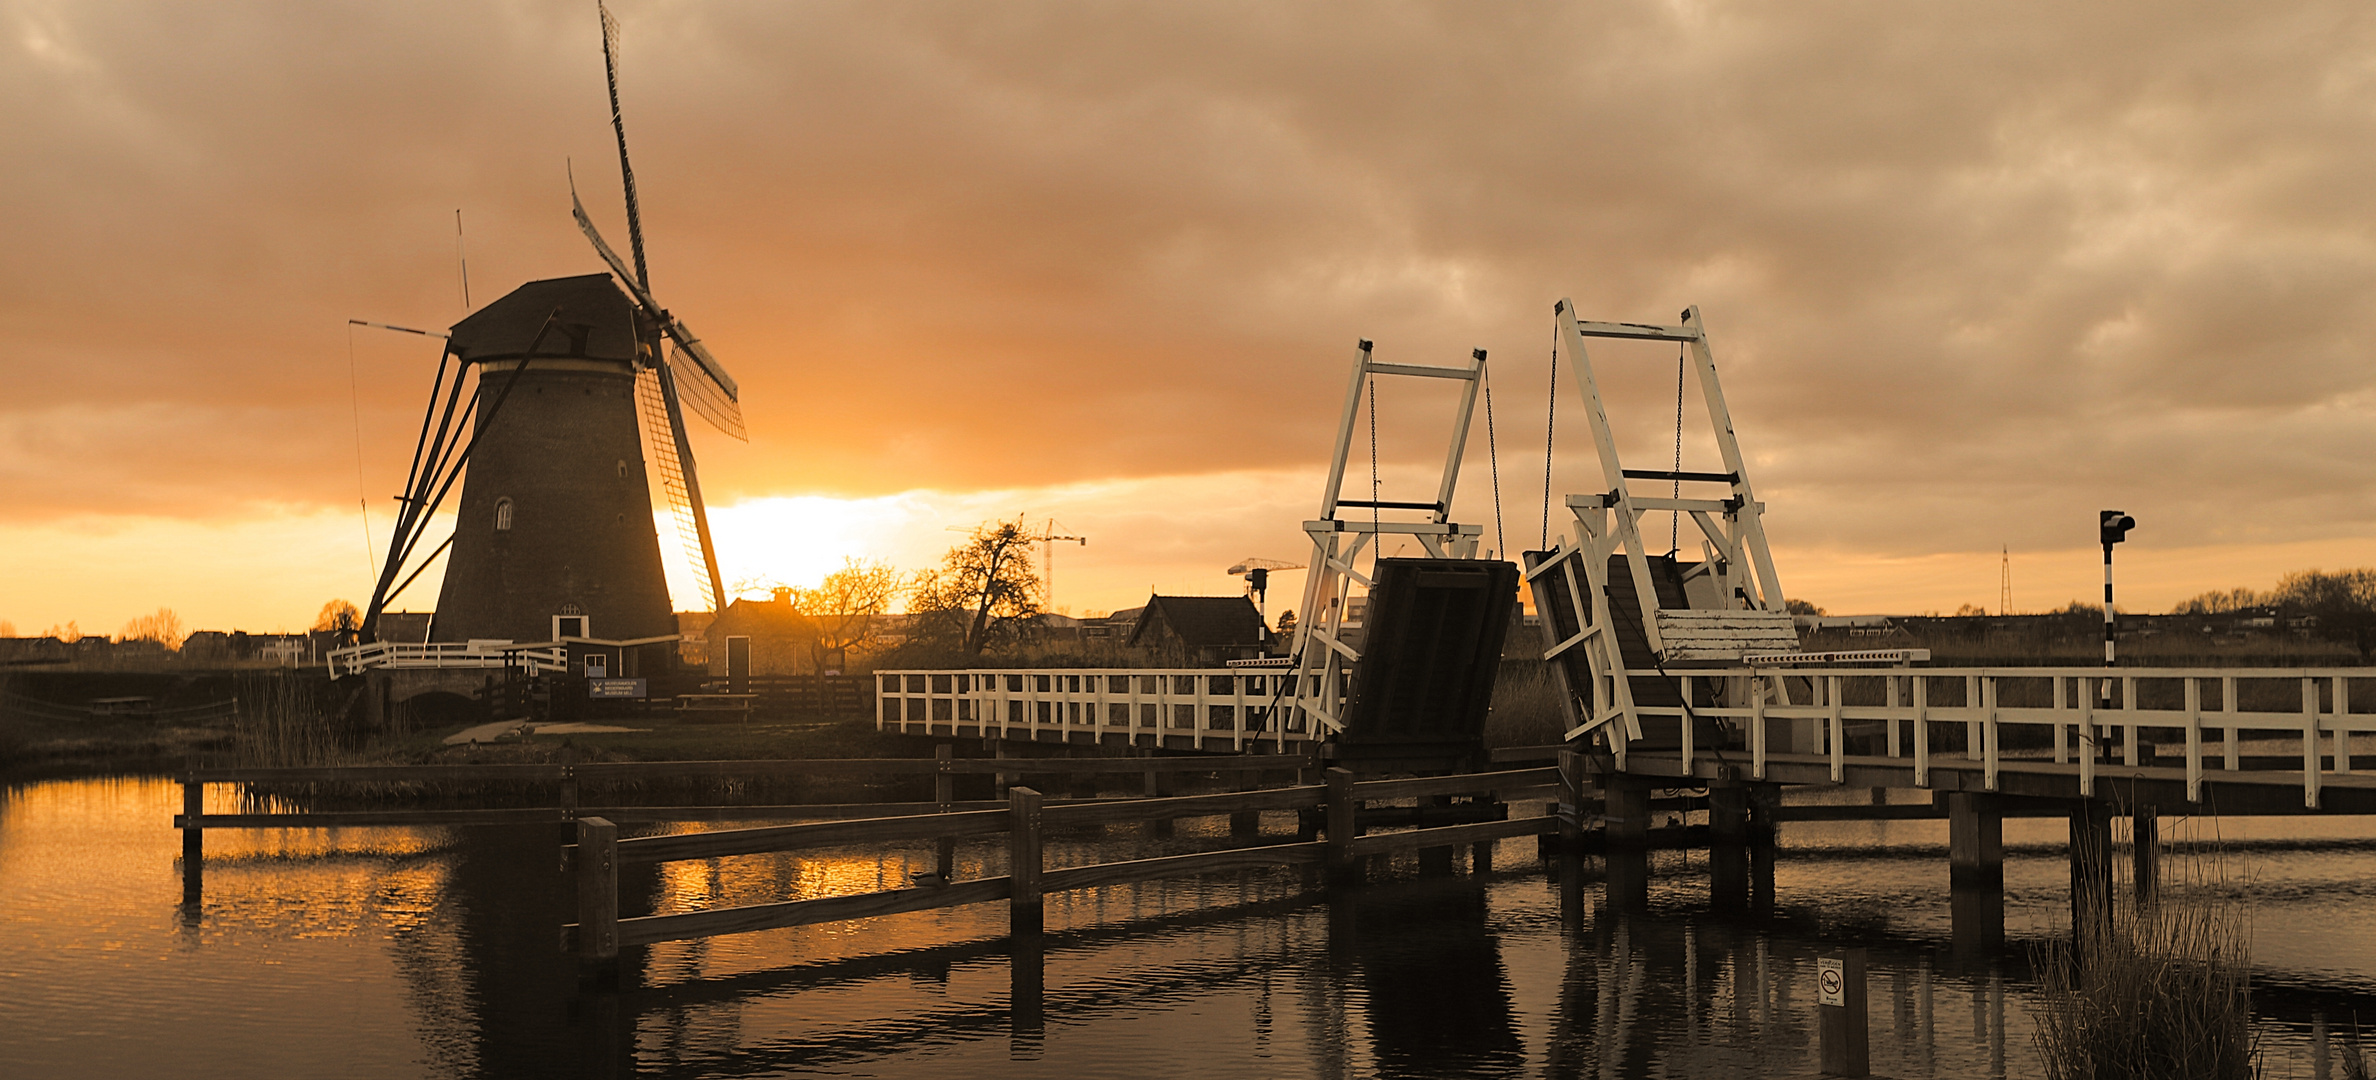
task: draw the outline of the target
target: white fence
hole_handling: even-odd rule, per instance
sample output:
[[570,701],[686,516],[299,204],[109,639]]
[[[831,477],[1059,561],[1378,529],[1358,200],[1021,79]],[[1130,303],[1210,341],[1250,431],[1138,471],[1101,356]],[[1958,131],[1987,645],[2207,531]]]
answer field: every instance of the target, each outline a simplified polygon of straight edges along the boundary
[[402,668],[496,668],[517,667],[532,671],[559,672],[567,669],[566,649],[561,646],[521,646],[475,642],[453,643],[409,643],[377,642],[334,649],[327,657],[331,673],[335,677],[377,669]]
[[1294,672],[1202,669],[1055,669],[907,670],[878,672],[877,717],[879,730],[923,732],[931,725],[979,724],[1003,738],[1034,738],[1041,733],[1087,733],[1102,743],[1109,734],[1128,736],[1130,742],[1156,744],[1164,737],[1193,737],[1200,747],[1223,741],[1241,749],[1248,740],[1317,741],[1303,717],[1292,708]]
[[[2197,802],[2207,768],[2241,774],[2243,739],[2275,740],[2289,759],[2286,769],[2256,771],[2300,778],[2306,807],[2317,808],[2323,776],[2350,774],[2353,737],[2376,730],[2376,669],[1977,668],[1893,670],[1761,667],[1702,671],[1678,675],[1687,702],[1699,680],[1770,680],[1748,707],[1692,707],[1690,714],[1746,726],[1753,779],[1764,779],[1776,721],[1801,722],[1799,743],[1828,756],[1833,782],[1844,781],[1850,723],[1874,727],[1885,759],[1910,760],[1916,786],[1929,788],[1936,724],[1964,724],[1962,759],[1982,762],[1985,789],[1996,790],[2003,762],[2076,763],[2080,794],[2094,795],[2098,753],[2114,745],[2124,766],[2140,765],[2140,745],[2158,737],[2182,740],[2188,799]],[[2007,733],[2037,731],[2036,748],[2005,748]],[[1680,724],[1683,757],[1694,757],[1694,724]],[[1770,688],[1777,679],[1792,688],[1794,704],[1782,704]],[[1678,716],[1679,707],[1636,706],[1644,716]],[[2354,682],[2371,711],[2351,711]],[[2104,706],[2105,683],[2110,683],[2110,707]]]

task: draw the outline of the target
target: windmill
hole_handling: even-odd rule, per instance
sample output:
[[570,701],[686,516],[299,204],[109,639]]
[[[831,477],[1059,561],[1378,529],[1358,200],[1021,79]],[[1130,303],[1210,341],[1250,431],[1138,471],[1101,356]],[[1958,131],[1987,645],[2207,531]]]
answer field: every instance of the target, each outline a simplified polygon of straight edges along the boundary
[[[485,640],[533,641],[592,636],[645,643],[675,639],[676,627],[652,521],[649,464],[653,466],[707,605],[715,611],[725,596],[683,415],[685,401],[722,432],[747,441],[734,380],[685,323],[656,302],[649,288],[638,200],[616,90],[616,22],[598,5],[634,264],[632,271],[595,228],[571,181],[572,215],[612,272],[529,282],[453,325],[400,501],[399,520],[362,629],[368,641],[387,602],[451,549],[431,640],[442,642]],[[416,564],[412,558],[426,528],[457,482],[463,482],[454,535]],[[474,370],[478,384],[465,403],[465,385]]]

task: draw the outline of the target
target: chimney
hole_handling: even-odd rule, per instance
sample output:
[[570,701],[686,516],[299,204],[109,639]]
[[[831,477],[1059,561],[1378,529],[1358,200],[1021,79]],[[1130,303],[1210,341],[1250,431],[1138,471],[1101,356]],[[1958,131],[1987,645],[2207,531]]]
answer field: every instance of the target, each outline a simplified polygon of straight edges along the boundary
[[772,589],[773,600],[778,605],[791,606],[793,589],[785,586],[777,586]]

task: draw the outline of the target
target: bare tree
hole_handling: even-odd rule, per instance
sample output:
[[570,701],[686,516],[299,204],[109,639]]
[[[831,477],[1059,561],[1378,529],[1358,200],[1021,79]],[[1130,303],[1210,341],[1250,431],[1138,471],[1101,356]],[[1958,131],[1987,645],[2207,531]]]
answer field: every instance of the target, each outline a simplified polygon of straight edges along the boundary
[[881,617],[906,585],[905,576],[885,561],[846,558],[842,567],[828,575],[815,588],[795,589],[792,598],[797,609],[812,620],[818,635],[811,647],[818,671],[844,667],[849,650],[863,650],[880,642]]
[[966,541],[949,550],[940,569],[921,573],[911,591],[911,611],[918,615],[925,633],[959,639],[965,653],[977,656],[992,639],[1005,637],[1040,614],[1040,580],[1031,567],[1031,538],[1021,519],[977,526]]
[[152,615],[137,617],[126,624],[120,636],[124,641],[145,640],[157,642],[169,650],[177,649],[186,636],[182,620],[172,609],[162,607]]
[[360,625],[360,611],[355,605],[345,599],[334,599],[325,603],[310,629],[317,631],[341,631],[352,630]]

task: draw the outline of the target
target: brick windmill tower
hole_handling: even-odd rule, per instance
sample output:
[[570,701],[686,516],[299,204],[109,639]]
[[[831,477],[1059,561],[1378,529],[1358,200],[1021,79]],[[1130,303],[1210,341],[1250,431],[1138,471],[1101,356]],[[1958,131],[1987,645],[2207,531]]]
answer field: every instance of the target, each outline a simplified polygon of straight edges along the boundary
[[[723,590],[683,415],[686,404],[726,434],[745,440],[736,384],[705,346],[649,293],[639,208],[615,87],[615,24],[604,10],[605,57],[624,182],[634,269],[603,240],[572,188],[574,219],[613,272],[528,282],[452,326],[389,551],[363,623],[363,640],[371,641],[384,606],[442,553],[451,552],[430,636],[432,641],[552,641],[567,637],[629,641],[677,634],[651,508],[654,473],[709,607],[715,611]],[[422,533],[458,479],[462,487],[453,536],[415,565],[411,559]]]

